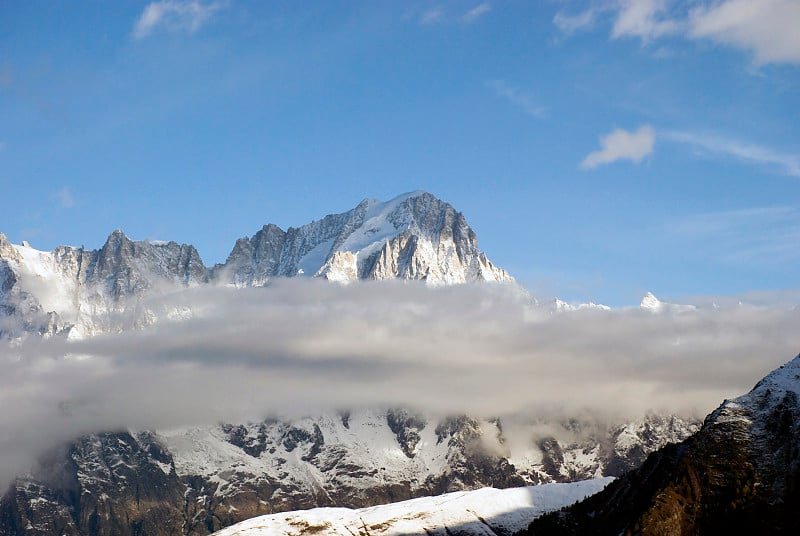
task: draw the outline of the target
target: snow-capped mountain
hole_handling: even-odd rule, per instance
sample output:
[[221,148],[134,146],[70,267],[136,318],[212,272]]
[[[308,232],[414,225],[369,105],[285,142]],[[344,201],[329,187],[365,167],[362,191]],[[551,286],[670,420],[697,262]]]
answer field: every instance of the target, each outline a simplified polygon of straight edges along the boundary
[[607,311],[611,309],[609,306],[602,304],[598,304],[593,302],[573,304],[564,301],[556,297],[551,304],[551,310],[557,313],[570,312],[582,310],[596,310]]
[[18,480],[0,502],[0,534],[49,535],[56,526],[60,534],[79,535],[101,526],[105,534],[172,534],[202,535],[254,516],[323,506],[359,508],[448,492],[491,486],[501,488],[614,476],[638,465],[648,453],[671,441],[679,441],[697,429],[697,424],[674,418],[654,417],[603,431],[574,420],[546,427],[557,435],[542,435],[543,423],[466,417],[436,418],[404,410],[329,413],[301,419],[272,419],[257,423],[208,426],[146,432],[126,432],[88,435],[52,453],[34,473]]
[[678,304],[663,302],[658,299],[652,292],[647,292],[641,301],[640,308],[654,313],[661,313],[668,312],[677,313],[696,310],[696,306],[692,305]]
[[97,251],[63,245],[50,252],[39,251],[26,244],[14,245],[0,232],[0,336],[13,337],[28,333],[77,337],[147,325],[172,311],[156,311],[142,307],[142,298],[149,294],[204,284],[233,284],[239,286],[261,286],[274,277],[319,277],[337,281],[364,279],[417,279],[433,284],[450,284],[481,281],[513,282],[507,272],[493,265],[477,247],[477,238],[464,217],[450,205],[425,192],[413,192],[384,203],[374,200],[365,200],[352,210],[285,231],[268,224],[252,237],[238,239],[225,264],[207,269],[194,246],[172,242],[132,241],[117,229]]
[[800,534],[800,485],[800,355],[762,379],[748,394],[724,402],[706,418],[701,429],[682,443],[665,447],[652,454],[642,466],[612,483],[606,490],[562,513],[544,517],[533,524],[529,533],[537,536],[555,534],[619,534],[633,532],[643,534]]
[[239,239],[224,265],[214,267],[215,279],[244,286],[257,286],[276,276],[289,277],[299,275],[322,277],[335,281],[351,281],[359,279],[421,279],[433,284],[449,284],[473,281],[512,281],[511,277],[503,270],[494,266],[478,248],[476,236],[462,215],[450,205],[425,192],[418,191],[399,196],[387,202],[365,199],[355,209],[339,214],[329,215],[321,220],[284,231],[273,225],[266,225],[252,237]]
[[538,516],[574,503],[601,490],[612,479],[604,478],[565,484],[553,484],[505,489],[484,488],[480,490],[450,493],[361,509],[322,508],[261,516],[237,524],[217,532],[214,536],[269,536],[277,534],[288,536],[299,536],[312,533],[321,536],[351,536],[364,533],[376,536],[404,535],[409,536],[425,536],[433,534],[457,534],[467,536],[490,536],[500,534],[511,534],[523,530]]
[[43,252],[26,245],[11,245],[4,234],[0,234],[0,309],[3,313],[0,335],[12,336],[32,332],[48,335],[60,333],[73,337],[87,336],[111,330],[117,330],[148,323],[147,311],[136,310],[139,300],[144,294],[160,289],[204,284],[208,282],[207,272],[194,246],[168,242],[132,241],[117,229],[110,236],[99,251],[62,245],[51,252]]

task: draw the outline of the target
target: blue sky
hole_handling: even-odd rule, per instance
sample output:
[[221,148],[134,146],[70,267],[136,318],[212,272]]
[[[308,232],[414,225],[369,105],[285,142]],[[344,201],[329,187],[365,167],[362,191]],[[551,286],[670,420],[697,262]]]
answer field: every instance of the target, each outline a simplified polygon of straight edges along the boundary
[[622,305],[636,303],[648,289],[665,298],[797,289],[800,235],[800,33],[799,0],[644,0],[459,2],[270,2],[166,0],[154,2],[2,2],[0,8],[0,230],[16,243],[26,240],[41,250],[65,244],[99,247],[115,227],[136,239],[166,239],[195,244],[207,265],[224,261],[235,240],[272,221],[284,228],[352,208],[364,197],[387,199],[409,190],[426,189],[463,211],[489,257],[539,296]]

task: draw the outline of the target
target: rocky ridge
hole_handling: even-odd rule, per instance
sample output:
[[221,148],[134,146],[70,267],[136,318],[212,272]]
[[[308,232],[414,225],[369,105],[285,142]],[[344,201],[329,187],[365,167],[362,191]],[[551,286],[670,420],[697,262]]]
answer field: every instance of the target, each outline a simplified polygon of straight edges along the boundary
[[642,466],[620,478],[601,493],[562,512],[549,515],[533,523],[527,533],[532,535],[579,534],[797,534],[800,530],[800,519],[797,515],[800,499],[800,355],[760,381],[749,394],[725,402],[707,417],[701,429],[683,442],[662,448],[650,455]]

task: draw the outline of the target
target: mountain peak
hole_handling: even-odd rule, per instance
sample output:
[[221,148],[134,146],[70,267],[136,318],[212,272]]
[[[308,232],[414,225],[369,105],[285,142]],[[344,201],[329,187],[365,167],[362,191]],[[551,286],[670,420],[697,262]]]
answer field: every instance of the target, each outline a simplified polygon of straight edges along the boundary
[[[766,394],[776,400],[780,400],[788,393],[793,393],[795,398],[800,398],[800,354],[787,363],[774,370],[757,383],[750,392],[731,401],[736,404],[755,406],[754,410],[763,410],[763,399]],[[762,402],[754,404],[755,400],[762,400]]]
[[663,304],[653,293],[648,291],[642,299],[640,305],[641,308],[645,309],[654,310],[658,310],[662,308]]
[[290,227],[285,233],[274,226],[266,226],[246,242],[238,242],[225,264],[217,267],[214,272],[222,281],[244,286],[260,286],[272,277],[322,277],[339,281],[362,279],[418,279],[433,284],[461,283],[471,281],[513,281],[507,273],[491,264],[478,249],[476,236],[462,215],[449,204],[422,190],[417,190],[399,195],[386,202],[367,198],[347,212],[329,215],[300,227]]

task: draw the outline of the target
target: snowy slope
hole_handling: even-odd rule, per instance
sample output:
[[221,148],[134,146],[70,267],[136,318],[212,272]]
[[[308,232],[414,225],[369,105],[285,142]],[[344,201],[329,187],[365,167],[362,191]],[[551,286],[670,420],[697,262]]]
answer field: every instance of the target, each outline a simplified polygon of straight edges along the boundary
[[310,534],[322,536],[352,536],[358,534],[367,534],[371,536],[451,534],[455,531],[463,535],[482,535],[511,534],[526,528],[531,521],[542,514],[571,504],[599,491],[610,482],[611,477],[565,484],[549,484],[538,486],[504,489],[485,488],[473,491],[450,493],[433,497],[425,497],[384,505],[354,510],[345,508],[321,508],[262,516],[242,522],[217,532],[215,536],[264,536],[273,535],[300,536]]

